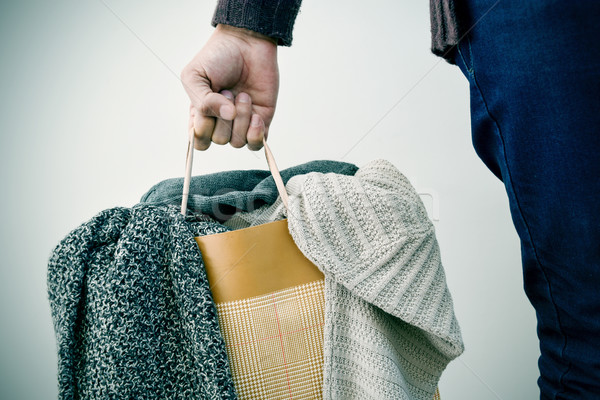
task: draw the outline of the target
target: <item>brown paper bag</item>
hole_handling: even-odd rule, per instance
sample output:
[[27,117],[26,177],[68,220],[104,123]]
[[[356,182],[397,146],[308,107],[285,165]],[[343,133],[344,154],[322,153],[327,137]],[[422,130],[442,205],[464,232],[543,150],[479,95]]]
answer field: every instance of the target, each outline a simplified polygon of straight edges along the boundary
[[235,387],[240,399],[322,399],[324,298],[323,294],[324,282],[323,274],[297,248],[288,231],[286,219],[262,225],[214,235],[204,236],[196,238],[201,251],[219,316],[219,323],[225,340]]

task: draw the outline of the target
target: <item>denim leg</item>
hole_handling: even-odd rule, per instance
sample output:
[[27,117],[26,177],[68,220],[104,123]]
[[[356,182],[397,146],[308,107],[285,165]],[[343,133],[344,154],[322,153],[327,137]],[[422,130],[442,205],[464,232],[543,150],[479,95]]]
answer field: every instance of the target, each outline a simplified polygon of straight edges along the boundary
[[455,60],[470,82],[473,144],[479,156],[492,172],[503,181],[508,195],[513,221],[521,241],[525,291],[536,311],[541,352],[539,385],[542,399],[600,399],[600,1],[569,1],[479,0],[468,2],[461,14],[463,22],[472,29],[459,47]]

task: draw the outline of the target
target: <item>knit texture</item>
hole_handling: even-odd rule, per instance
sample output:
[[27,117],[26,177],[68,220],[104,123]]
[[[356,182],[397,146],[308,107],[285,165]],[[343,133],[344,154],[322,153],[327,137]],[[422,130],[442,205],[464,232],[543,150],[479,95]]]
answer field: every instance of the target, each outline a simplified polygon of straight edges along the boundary
[[285,185],[291,200],[288,213],[280,201],[251,213],[241,213],[232,220],[238,225],[265,223],[267,218],[278,219],[287,214],[290,233],[303,254],[325,273],[324,399],[423,399],[432,400],[442,372],[450,361],[464,351],[459,325],[454,315],[452,299],[448,290],[433,226],[418,195],[408,180],[388,161],[376,160],[360,168],[354,176],[314,173],[294,177]]
[[450,294],[447,287],[433,226],[418,195],[407,179],[388,161],[376,160],[359,169],[354,177],[313,173],[294,178],[288,182],[289,193],[292,198],[288,217],[289,231],[300,250],[326,275],[326,304],[324,350],[324,399],[354,398],[380,400],[385,399],[432,399],[443,370],[451,360],[461,354],[464,349]]
[[[301,7],[301,0],[219,0],[215,12],[212,22],[213,26],[224,24],[247,29],[269,36],[278,40],[278,44],[291,47],[294,22]],[[457,9],[461,3],[453,0],[430,0],[431,42],[431,51],[436,55],[443,57],[450,63],[454,64],[454,55],[456,46],[464,33],[459,20],[461,13]]]
[[436,55],[442,57],[452,64],[454,64],[455,49],[463,34],[462,30],[462,26],[459,22],[459,15],[461,14],[457,9],[460,4],[460,1],[455,4],[455,0],[430,0],[431,41],[431,51]]
[[[345,173],[311,172],[289,176],[286,187],[291,199],[288,212],[277,197],[275,185],[264,187],[265,204],[258,209],[240,212],[228,221],[237,228],[287,217],[290,233],[301,251],[325,273],[324,399],[431,399],[445,365],[463,352],[463,344],[446,283],[434,230],[420,199],[408,181],[391,163],[379,159],[357,170],[339,162],[334,168]],[[49,263],[48,288],[58,346],[60,399],[96,398],[224,399],[235,398],[223,342],[219,332],[216,313],[198,248],[193,236],[223,232],[229,229],[205,214],[195,214],[204,221],[186,221],[176,207],[146,203],[130,209],[118,208],[104,211],[69,234],[56,248]],[[230,187],[225,197],[204,196],[198,205],[213,209],[222,200],[247,199],[247,190],[237,190],[251,179],[258,187],[266,181],[253,175],[257,171],[237,171],[235,180],[221,179],[222,174],[212,174],[210,180]],[[169,202],[174,191],[168,183],[166,189],[158,185],[149,197],[154,203]]]
[[[278,194],[276,186],[270,171],[266,170],[233,170],[191,177],[189,191],[188,210],[195,213],[207,215],[220,222],[228,220],[239,211],[252,211],[266,205],[271,205],[277,200]],[[315,172],[333,172],[345,175],[354,175],[358,169],[354,164],[327,160],[316,160],[281,170],[280,174],[284,183],[294,176]],[[142,203],[181,205],[183,186],[183,178],[174,178],[162,181],[152,187],[141,199]]]
[[59,399],[234,399],[235,395],[223,341],[219,331],[216,311],[194,236],[223,232],[228,229],[213,222],[186,222],[176,207],[141,205],[131,209],[117,208],[104,211],[69,234],[55,249],[49,262],[48,277],[48,291],[58,348]]
[[212,22],[213,26],[220,24],[224,24],[247,29],[257,32],[278,40],[278,45],[291,46],[293,37],[292,39],[293,26],[301,4],[301,0],[219,0],[215,12]]

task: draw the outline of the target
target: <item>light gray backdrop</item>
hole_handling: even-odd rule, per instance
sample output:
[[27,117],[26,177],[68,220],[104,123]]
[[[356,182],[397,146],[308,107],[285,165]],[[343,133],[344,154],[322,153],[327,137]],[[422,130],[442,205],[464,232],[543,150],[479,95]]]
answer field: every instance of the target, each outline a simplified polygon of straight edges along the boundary
[[[0,4],[1,96],[0,140],[2,187],[0,298],[0,399],[52,399],[57,397],[55,343],[46,292],[46,263],[51,250],[69,231],[107,207],[134,205],[150,186],[163,179],[184,174],[188,101],[178,79],[179,72],[211,34],[212,0],[148,1],[119,2],[115,0],[57,1],[14,0]],[[281,89],[277,111],[269,139],[281,169],[313,159],[345,160],[359,165],[380,157],[393,162],[416,186],[433,218],[439,211],[439,220],[435,222],[447,276],[466,344],[466,353],[448,367],[440,384],[442,399],[535,399],[538,355],[534,313],[523,294],[518,240],[513,230],[502,185],[487,171],[471,149],[467,83],[459,71],[429,53],[428,1],[373,0],[368,2],[305,1],[297,21],[293,48],[280,48]],[[196,153],[195,174],[232,169],[265,168],[263,154],[213,145],[208,152]]]

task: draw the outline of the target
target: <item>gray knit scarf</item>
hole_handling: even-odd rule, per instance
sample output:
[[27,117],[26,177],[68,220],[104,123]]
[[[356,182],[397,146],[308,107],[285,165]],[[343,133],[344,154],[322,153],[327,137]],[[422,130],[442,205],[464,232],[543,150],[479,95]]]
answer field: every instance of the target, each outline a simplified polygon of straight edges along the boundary
[[208,285],[201,257],[193,237],[222,232],[228,229],[214,222],[187,222],[175,206],[138,205],[132,208],[115,208],[104,211],[72,232],[57,246],[50,259],[48,274],[49,297],[58,347],[60,399],[135,399],[149,398],[166,399],[235,399],[235,394],[223,341],[219,331],[216,311]]

